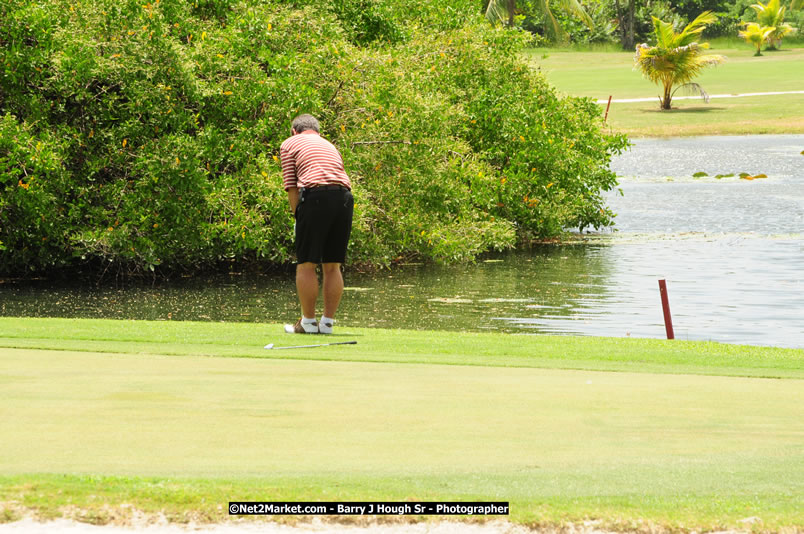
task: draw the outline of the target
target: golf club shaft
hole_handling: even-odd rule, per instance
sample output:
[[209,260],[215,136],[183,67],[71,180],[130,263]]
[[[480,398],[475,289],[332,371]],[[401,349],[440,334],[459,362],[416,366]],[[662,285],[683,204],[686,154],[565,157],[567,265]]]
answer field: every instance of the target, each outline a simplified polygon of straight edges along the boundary
[[286,349],[307,348],[311,348],[325,346],[334,345],[357,344],[357,341],[348,341],[344,342],[338,342],[318,344],[306,345],[295,346],[273,347],[273,350]]

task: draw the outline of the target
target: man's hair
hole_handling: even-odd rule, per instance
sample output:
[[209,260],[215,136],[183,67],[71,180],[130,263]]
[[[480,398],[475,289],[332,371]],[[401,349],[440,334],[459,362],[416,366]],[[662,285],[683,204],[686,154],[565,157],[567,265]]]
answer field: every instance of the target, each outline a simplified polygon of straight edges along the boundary
[[310,114],[303,114],[298,116],[293,120],[292,125],[292,129],[299,133],[303,132],[307,130],[313,130],[316,132],[320,132],[320,126],[318,120]]

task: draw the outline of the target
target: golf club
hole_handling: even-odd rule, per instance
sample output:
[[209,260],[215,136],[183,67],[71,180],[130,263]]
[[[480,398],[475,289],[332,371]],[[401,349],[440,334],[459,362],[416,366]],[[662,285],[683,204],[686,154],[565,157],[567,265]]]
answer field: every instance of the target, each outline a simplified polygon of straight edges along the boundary
[[275,347],[273,343],[269,344],[264,347],[266,349],[271,349],[275,350],[284,349],[309,348],[319,347],[323,346],[334,345],[357,344],[357,341],[348,341],[344,342],[338,342],[318,344],[291,346]]

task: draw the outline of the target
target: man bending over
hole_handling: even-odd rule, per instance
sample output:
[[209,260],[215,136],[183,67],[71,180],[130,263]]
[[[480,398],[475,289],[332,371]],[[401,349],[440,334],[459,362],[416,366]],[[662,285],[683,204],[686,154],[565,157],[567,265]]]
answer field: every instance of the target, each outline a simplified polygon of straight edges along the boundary
[[[292,121],[291,136],[282,143],[280,150],[284,188],[287,192],[291,211],[295,216],[295,240],[297,260],[296,285],[303,315],[294,326],[294,333],[318,333],[329,334],[333,332],[334,319],[344,288],[341,266],[345,260],[352,224],[354,202],[349,178],[345,171],[342,156],[334,145],[320,136],[320,125],[315,117],[304,113]],[[322,264],[324,310],[320,321],[316,321],[316,305],[319,289],[316,267]]]

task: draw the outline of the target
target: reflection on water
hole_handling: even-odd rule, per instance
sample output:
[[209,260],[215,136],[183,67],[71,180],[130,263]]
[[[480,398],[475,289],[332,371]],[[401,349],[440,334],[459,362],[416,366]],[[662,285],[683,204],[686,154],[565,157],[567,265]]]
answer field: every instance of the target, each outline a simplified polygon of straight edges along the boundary
[[[701,237],[616,245],[604,249],[609,273],[604,282],[609,289],[600,299],[593,292],[573,300],[573,320],[582,324],[577,330],[585,334],[664,338],[663,320],[658,293],[658,280],[666,278],[676,338],[781,346],[804,347],[804,296],[800,263],[804,250],[802,240],[770,240],[733,236],[712,238]],[[532,322],[544,329],[559,332],[568,327],[566,320],[544,317]]]
[[[568,299],[605,290],[605,285],[594,282],[606,276],[607,255],[594,253],[594,247],[539,247],[530,252],[504,255],[496,259],[471,265],[444,267],[420,265],[410,265],[370,274],[345,273],[347,287],[339,317],[343,325],[417,328],[422,329],[489,329],[515,331],[519,328],[500,318],[514,316],[533,318],[543,312],[570,315],[572,311]],[[0,314],[7,316],[107,317],[112,318],[264,322],[293,321],[298,310],[293,275],[289,274],[267,276],[241,275],[210,277],[126,288],[50,286],[47,282],[3,285]]]
[[[371,275],[347,274],[347,290],[339,320],[345,329],[350,325],[458,330],[491,330],[518,333],[546,333],[663,338],[664,330],[657,280],[666,277],[677,338],[804,348],[804,297],[800,261],[804,253],[804,242],[797,239],[762,239],[740,236],[708,238],[695,237],[609,245],[538,247],[531,251],[499,256],[497,261],[462,267],[409,266]],[[231,276],[123,289],[4,284],[0,314],[10,316],[104,317],[162,320],[196,320],[262,322],[291,322],[297,311],[291,275],[277,276]]]
[[[633,149],[612,161],[612,167],[620,177],[622,197],[615,191],[608,195],[609,206],[617,213],[617,230],[622,233],[672,233],[677,232],[744,233],[751,232],[761,235],[804,234],[804,135],[779,136],[706,137],[683,139],[650,139],[636,140]],[[753,175],[764,174],[769,178],[751,180],[739,179],[742,172]],[[694,178],[697,172],[708,173],[706,177]],[[715,176],[732,174],[721,178]]]
[[[410,265],[372,274],[346,273],[347,290],[338,320],[345,331],[350,325],[426,329],[489,330],[531,334],[545,333],[664,338],[664,330],[657,280],[667,278],[676,338],[804,348],[804,155],[804,136],[772,136],[760,138],[708,138],[704,140],[637,141],[633,150],[612,164],[622,176],[623,196],[612,194],[608,201],[618,216],[618,232],[591,238],[592,244],[536,247],[527,251],[501,255],[474,265],[446,267]],[[292,322],[298,313],[291,274],[272,274],[193,279],[120,289],[55,286],[42,282],[0,284],[0,314],[7,316],[42,316],[262,322]],[[693,172],[743,172],[768,174],[764,180],[692,178]],[[754,168],[744,168],[757,157],[763,164]],[[675,177],[671,180],[662,174],[666,171]]]
[[764,135],[760,136],[712,136],[660,139],[636,139],[634,148],[613,160],[612,169],[622,176],[645,178],[677,178],[692,177],[695,173],[704,172],[710,176],[746,173],[753,175],[763,173],[774,179],[788,180],[801,177],[804,158],[800,153],[804,148],[804,135]]
[[[804,347],[804,159],[804,135],[638,139],[632,150],[616,159],[611,166],[621,177],[622,196],[613,191],[608,197],[609,204],[618,215],[616,237],[608,252],[613,264],[608,284],[633,292],[634,280],[642,280],[641,289],[650,278],[667,278],[676,337],[765,345]],[[588,311],[579,310],[579,316],[595,318],[585,330],[589,333],[601,333],[599,315],[616,313],[609,301],[591,305]],[[649,295],[637,291],[623,299],[619,312],[623,317],[644,311],[631,303],[642,302]],[[632,331],[633,336],[662,337],[646,324]],[[739,173],[766,174],[767,178],[743,181]],[[655,322],[663,320],[653,309]]]

